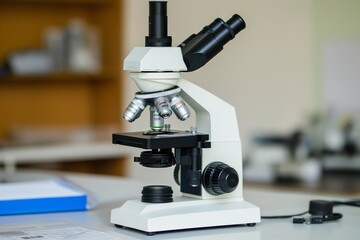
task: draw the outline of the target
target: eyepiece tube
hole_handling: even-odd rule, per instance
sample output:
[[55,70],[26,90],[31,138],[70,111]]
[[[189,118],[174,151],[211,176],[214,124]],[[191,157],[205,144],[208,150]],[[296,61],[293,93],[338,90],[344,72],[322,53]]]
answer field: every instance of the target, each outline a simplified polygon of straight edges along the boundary
[[183,47],[188,43],[198,36],[200,36],[206,33],[214,32],[215,31],[221,27],[225,22],[221,19],[220,18],[216,18],[212,23],[204,27],[199,33],[190,35],[190,36],[179,45],[179,47]]
[[220,18],[216,18],[212,23],[207,26],[206,26],[198,33],[201,34],[207,32],[213,32],[220,28],[224,23],[224,21]]
[[145,46],[154,46],[158,47],[167,46],[171,46],[171,36],[168,36],[168,32],[167,9],[167,2],[165,1],[150,1],[149,4],[149,20],[148,18],[149,24],[149,36],[146,36],[145,41]]
[[214,36],[219,43],[219,46],[221,46],[221,50],[224,45],[235,37],[235,35],[245,28],[245,23],[241,17],[236,14],[231,18],[224,24],[214,32]]
[[226,23],[234,33],[235,35],[241,31],[241,30],[245,29],[246,25],[244,20],[237,14],[234,14]]
[[239,15],[235,14],[225,23],[222,21],[216,20],[212,23],[213,25],[210,31],[208,30],[210,26],[205,28],[197,34],[191,36],[187,39],[180,45],[185,63],[187,67],[187,71],[190,72],[198,69],[202,67],[222,50],[224,45],[234,38],[237,33],[238,33],[246,27],[246,25],[244,21]]

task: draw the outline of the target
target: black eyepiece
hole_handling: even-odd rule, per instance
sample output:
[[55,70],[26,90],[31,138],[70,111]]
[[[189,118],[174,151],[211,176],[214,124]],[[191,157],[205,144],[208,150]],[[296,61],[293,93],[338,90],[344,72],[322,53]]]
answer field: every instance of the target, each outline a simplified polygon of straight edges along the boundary
[[207,26],[204,27],[203,30],[201,30],[198,34],[206,33],[207,32],[213,32],[219,29],[225,22],[221,19],[220,18],[216,18],[212,23]]
[[171,36],[168,36],[167,10],[167,2],[163,1],[150,1],[149,4],[149,36],[146,36],[145,41],[145,46],[153,46],[158,47],[171,46],[171,40],[172,42]]
[[[215,31],[221,27],[221,26],[226,23],[222,20],[223,19],[217,18],[212,23],[207,26],[204,27],[199,33],[190,35],[190,36],[179,45],[179,47],[183,47],[186,45],[195,38],[200,35],[202,36],[203,35],[214,32]],[[197,42],[198,41],[192,41],[193,44]],[[189,46],[188,47],[189,49]]]
[[244,21],[239,15],[235,14],[226,22],[225,22],[218,18],[208,26],[204,27],[199,33],[192,35],[178,46],[181,47],[184,60],[188,70],[188,72],[196,70],[200,68],[208,62],[222,50],[224,45],[234,38],[237,33],[238,33],[246,27],[246,25]]
[[246,25],[244,21],[238,14],[234,14],[226,23],[230,28],[231,29],[233,30],[235,35],[241,31],[241,30],[245,29]]

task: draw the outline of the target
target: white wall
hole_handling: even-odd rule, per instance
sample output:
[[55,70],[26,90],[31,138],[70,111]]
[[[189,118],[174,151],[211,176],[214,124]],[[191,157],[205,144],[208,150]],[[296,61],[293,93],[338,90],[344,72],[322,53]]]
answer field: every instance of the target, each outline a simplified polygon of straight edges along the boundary
[[[360,67],[359,58],[360,34],[360,29],[359,25],[360,21],[360,1],[356,0],[316,0],[313,5],[314,13],[313,42],[314,79],[316,79],[316,85],[318,96],[318,103],[319,107],[328,113],[335,114],[345,114],[347,118],[352,115],[359,116],[360,113],[356,105],[358,101],[358,84],[360,77],[359,71]],[[336,95],[333,91],[328,92],[331,88],[336,88]],[[339,109],[340,106],[346,108],[344,109]],[[344,101],[348,103],[343,105]]]
[[[173,38],[173,45],[176,46],[192,33],[198,32],[204,26],[212,22],[217,16],[226,20],[236,13],[240,14],[247,23],[246,29],[239,33],[236,38],[227,44],[222,52],[204,67],[196,72],[184,74],[187,79],[206,89],[235,106],[237,113],[244,151],[246,151],[251,134],[265,131],[270,132],[288,132],[301,123],[308,112],[314,109],[315,95],[312,80],[311,36],[312,28],[312,17],[311,0],[225,0],[168,0],[169,33]],[[126,33],[125,37],[125,52],[127,53],[135,46],[144,46],[144,38],[147,34],[148,14],[148,2],[144,0],[126,0],[124,12]],[[131,164],[129,175],[137,178],[150,179],[161,182],[171,178],[171,170],[156,170],[143,168],[137,164]],[[135,122],[127,125],[128,131],[143,130],[148,129],[148,118],[146,112]],[[130,80],[126,80],[127,87],[124,93],[124,104],[128,104],[138,90]],[[193,125],[194,119],[182,124],[172,123],[176,128],[183,127],[188,124]]]

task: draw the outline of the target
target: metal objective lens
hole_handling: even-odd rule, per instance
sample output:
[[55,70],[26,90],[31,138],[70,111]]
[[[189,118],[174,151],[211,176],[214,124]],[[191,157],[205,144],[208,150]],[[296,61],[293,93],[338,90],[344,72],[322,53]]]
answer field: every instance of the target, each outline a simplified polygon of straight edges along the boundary
[[164,127],[164,119],[160,116],[155,107],[151,106],[150,109],[150,126],[151,130],[156,131],[161,131]]
[[190,117],[190,112],[188,108],[181,97],[179,96],[175,96],[170,102],[170,104],[171,108],[177,117],[182,121],[184,121]]
[[134,98],[125,110],[123,114],[123,117],[126,121],[131,122],[132,122],[139,117],[144,109],[145,109],[146,105],[145,101],[140,99]]
[[160,116],[165,119],[170,117],[172,113],[171,108],[170,110],[169,100],[165,97],[158,97],[155,101],[154,103],[157,110]]

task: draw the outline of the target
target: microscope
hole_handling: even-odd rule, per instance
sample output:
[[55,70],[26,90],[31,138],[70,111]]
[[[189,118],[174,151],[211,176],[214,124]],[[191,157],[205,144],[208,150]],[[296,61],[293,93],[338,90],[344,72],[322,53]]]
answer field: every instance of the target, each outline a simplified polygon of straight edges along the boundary
[[[181,72],[190,72],[199,69],[220,52],[225,44],[234,38],[236,34],[245,28],[245,21],[237,13],[226,22],[218,18],[199,32],[190,36],[177,47],[171,47],[172,40],[167,31],[167,1],[149,1],[149,35],[145,39],[145,47],[135,47],[124,61],[124,70],[130,71],[130,77],[140,89],[126,109],[123,116],[128,122],[134,122],[148,105],[150,112],[150,129],[145,131],[113,134],[112,143],[144,149],[134,160],[143,166],[156,169],[174,166],[174,180],[180,186],[181,196],[173,197],[172,187],[164,185],[152,185],[143,187],[141,199],[127,201],[121,207],[111,210],[111,222],[117,226],[139,230],[151,235],[158,232],[188,229],[240,225],[253,226],[260,221],[260,211],[258,207],[244,200],[242,184],[242,153],[236,114],[234,107],[207,91],[181,77]],[[186,103],[195,111],[196,126],[184,131],[170,129],[170,124],[164,124],[164,119],[168,118],[174,113],[179,120],[184,121],[189,118],[191,113]]]

